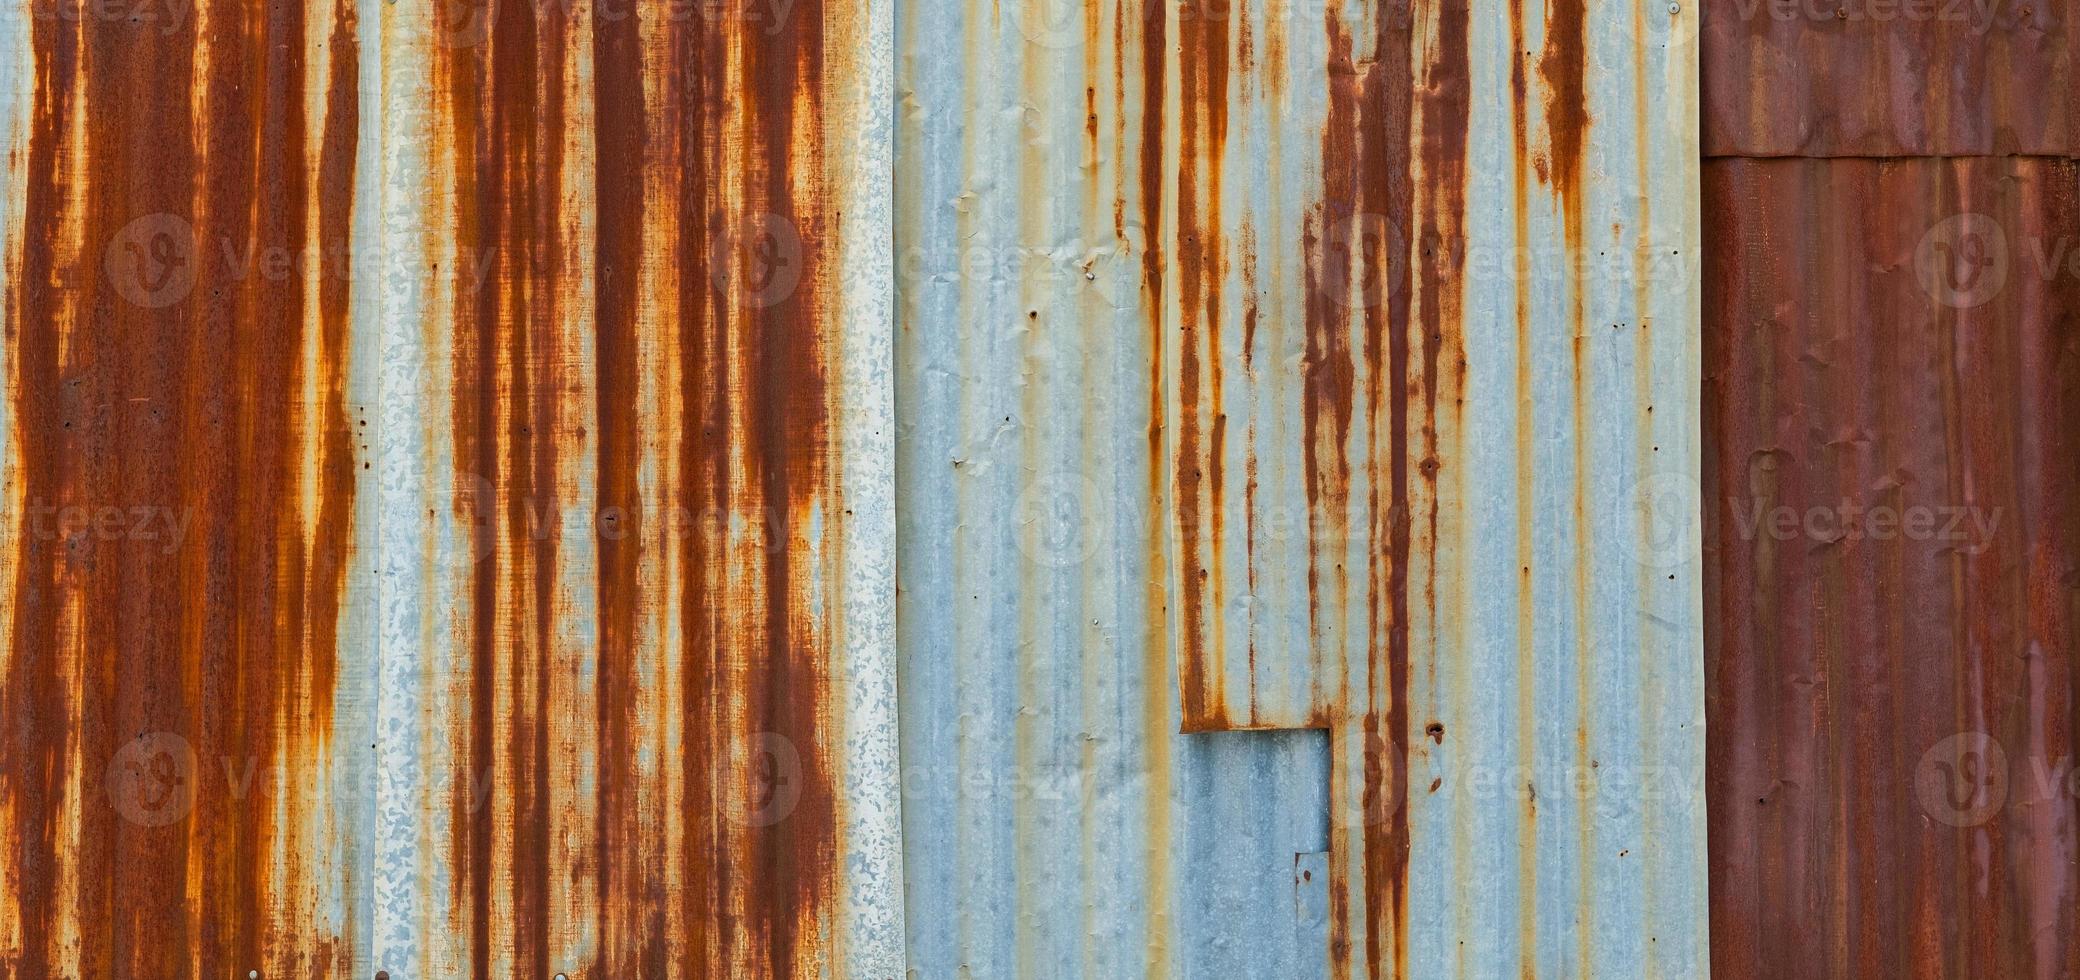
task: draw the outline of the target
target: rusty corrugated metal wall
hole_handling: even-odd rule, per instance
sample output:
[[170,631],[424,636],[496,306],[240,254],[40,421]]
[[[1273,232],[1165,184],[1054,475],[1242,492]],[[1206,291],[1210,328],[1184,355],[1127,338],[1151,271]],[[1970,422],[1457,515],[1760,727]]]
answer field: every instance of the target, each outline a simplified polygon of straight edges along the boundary
[[[905,8],[903,224],[890,247],[887,7],[600,8],[584,3],[270,8],[208,3],[166,20],[30,9],[7,24],[7,707],[0,954],[14,975],[892,975],[897,972],[1418,975],[1433,972],[1695,971],[1701,954],[1693,558],[1655,561],[1639,488],[1688,465],[1694,101],[1685,19],[1612,4],[1321,11],[1152,5]],[[890,623],[895,545],[904,561],[905,778],[897,781]],[[1261,539],[1257,465],[1306,531]],[[1494,632],[1438,626],[1479,598],[1514,601]],[[1646,611],[1589,582],[1605,564],[1656,598]],[[1515,430],[1508,453],[1457,440],[1492,424]],[[902,356],[891,357],[889,284],[902,287]],[[1228,645],[1253,691],[1227,705]],[[1674,787],[1594,787],[1599,768]],[[962,59],[935,58],[945,24],[961,24]],[[893,453],[889,392],[902,391],[904,451]],[[1541,430],[1528,405],[1553,403],[1572,423]],[[1472,498],[1493,477],[1516,494]]]
[[12,11],[7,22],[6,406],[4,608],[5,658],[0,670],[5,765],[0,777],[0,970],[15,976],[180,976],[247,968],[327,974],[357,962],[353,934],[365,929],[370,815],[345,786],[370,766],[373,583],[362,536],[366,407],[352,400],[353,293],[340,247],[352,238],[364,103],[357,79],[360,35],[353,4],[198,9],[180,22],[90,21]]
[[[2070,18],[2061,6],[1721,4],[1706,20],[1700,136],[1696,9],[1614,2],[832,4],[222,4],[143,11],[19,2],[0,23],[0,133],[5,133],[6,547],[0,551],[0,966],[13,975],[897,975],[1702,975],[1706,932],[1702,760],[1709,756],[1712,967],[1731,975],[2076,976],[2072,637],[2080,587],[2071,468],[2080,252]],[[1706,253],[1701,411],[1697,260]]]
[[1713,971],[1721,977],[2080,977],[2076,819],[2076,617],[2080,617],[2080,509],[2074,439],[2080,419],[2080,155],[2072,74],[2080,21],[2065,4],[1749,5],[1714,4],[1704,36],[1705,107],[1705,505]]
[[151,12],[16,3],[4,19],[8,201],[4,731],[0,803],[0,971],[12,976],[758,976],[894,976],[902,966],[894,768],[887,5],[802,3],[752,9],[561,4],[206,4]]
[[1167,612],[1171,590],[1163,450],[1161,285],[1175,253],[1163,242],[1173,43],[1167,3],[1133,0],[1064,6],[936,0],[898,9],[899,573],[904,832],[910,965],[918,977],[1319,976],[1327,965],[1327,865],[1295,862],[1328,850],[1326,741],[1317,734],[1182,736]]
[[1727,976],[2077,976],[2073,660],[2080,559],[2070,433],[2080,418],[2080,194],[2072,54],[2080,24],[2062,5],[1720,3],[1711,8],[1585,0],[1388,3],[520,3],[16,3],[0,17],[6,345],[0,615],[0,967],[11,976],[592,975],[1702,975],[1706,962],[1701,759],[1709,757],[1711,967]]

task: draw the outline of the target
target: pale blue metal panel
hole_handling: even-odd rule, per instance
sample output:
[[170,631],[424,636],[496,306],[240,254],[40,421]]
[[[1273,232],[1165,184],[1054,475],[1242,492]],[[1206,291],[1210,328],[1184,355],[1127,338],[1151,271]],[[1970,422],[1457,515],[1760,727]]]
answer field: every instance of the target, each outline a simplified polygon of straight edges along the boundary
[[1181,735],[1170,652],[1161,473],[1153,415],[1159,388],[1159,284],[1148,274],[1161,132],[1146,86],[1161,86],[1161,44],[1151,64],[1144,31],[1162,29],[1163,5],[1106,4],[1057,10],[924,0],[899,9],[897,146],[899,635],[910,968],[917,977],[1298,976],[1322,953],[1297,941],[1293,855],[1326,848],[1325,739],[1318,733]]

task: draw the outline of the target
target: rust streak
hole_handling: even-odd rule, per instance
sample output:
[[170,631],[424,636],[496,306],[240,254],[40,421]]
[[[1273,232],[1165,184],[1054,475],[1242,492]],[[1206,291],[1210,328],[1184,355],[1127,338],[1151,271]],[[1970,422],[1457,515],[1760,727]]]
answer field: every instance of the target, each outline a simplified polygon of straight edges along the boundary
[[1223,510],[1226,424],[1222,391],[1222,168],[1228,125],[1231,10],[1215,14],[1187,7],[1179,13],[1180,120],[1177,189],[1179,291],[1177,462],[1175,478],[1175,504],[1182,550],[1179,583],[1182,647],[1179,652],[1185,730],[1191,731],[1227,728],[1229,705],[1220,692],[1225,680],[1221,611],[1209,607],[1223,595]]

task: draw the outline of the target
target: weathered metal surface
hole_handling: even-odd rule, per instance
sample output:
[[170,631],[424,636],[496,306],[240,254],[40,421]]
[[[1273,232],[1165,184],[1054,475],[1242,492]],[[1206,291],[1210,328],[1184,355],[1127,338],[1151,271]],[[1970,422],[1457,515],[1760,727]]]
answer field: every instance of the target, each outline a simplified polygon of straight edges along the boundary
[[421,902],[403,925],[425,974],[545,975],[565,967],[614,976],[884,976],[900,970],[893,770],[866,786],[853,764],[885,766],[895,730],[885,657],[889,591],[886,165],[884,7],[808,3],[767,7],[509,5],[397,19],[384,49],[428,64],[424,226],[443,260],[428,283],[417,403],[439,408],[415,431],[427,488],[454,489],[420,579],[417,747],[425,768],[415,799]]
[[899,582],[904,828],[910,966],[916,977],[1306,976],[1327,962],[1318,919],[1300,912],[1303,899],[1325,902],[1327,879],[1297,870],[1294,855],[1326,851],[1326,752],[1319,734],[1182,736],[1169,637],[1159,309],[1166,256],[1158,249],[1165,189],[1166,54],[1175,35],[1162,3],[1002,4],[923,0],[899,8],[897,180]]
[[1870,156],[2080,154],[2080,14],[2070,3],[2040,0],[1713,0],[1703,4],[1702,66],[1705,152],[1707,156]]
[[1718,977],[2080,977],[2075,780],[2074,662],[2080,602],[2080,498],[2072,475],[2080,397],[2080,165],[2069,159],[1715,160],[1705,168],[1704,199],[1711,239],[1706,274],[1704,509],[1707,571],[1713,965]]
[[[1655,507],[1696,466],[1696,69],[1681,15],[1623,5],[1175,5],[1023,3],[989,14],[954,3],[904,7],[899,178],[901,533],[905,801],[912,964],[925,975],[1191,974],[1296,975],[1701,975],[1705,958],[1702,702],[1697,543],[1660,539]],[[1328,728],[1327,855],[1255,855],[1294,842],[1291,796],[1250,799],[1268,818],[1185,797],[1177,787],[1219,779],[1214,752],[1271,752],[1295,734],[1169,735],[1185,729]],[[1206,926],[1190,888],[1247,866],[1309,886],[1283,911],[1220,924],[1245,949],[1191,942]],[[940,771],[1055,772],[1074,773],[1074,797],[1037,800],[928,781]],[[1260,782],[1258,792],[1321,778],[1316,763]]]
[[[23,3],[5,21],[7,99],[7,496],[0,797],[0,972],[21,976],[755,976],[894,976],[903,970],[894,757],[888,173],[889,9],[886,5],[353,4],[266,7],[209,2],[179,22]],[[174,518],[173,528],[101,525],[101,507]]]
[[1698,458],[1694,57],[1681,8],[1592,3],[1332,7],[1324,25],[1246,17],[1186,24],[1183,34],[1169,404],[1177,535],[1178,659],[1187,728],[1327,727],[1332,738],[1330,951],[1337,975],[1699,975],[1705,963],[1699,569],[1691,541],[1670,540],[1656,510]]
[[7,158],[5,533],[0,583],[0,972],[20,977],[327,975],[352,967],[367,926],[368,815],[353,780],[369,772],[371,574],[363,533],[365,410],[353,400],[351,238],[362,113],[356,8],[348,2],[264,6],[212,3],[142,17],[11,4],[3,25]]
[[[1695,65],[1684,14],[1598,2],[1297,6],[911,0],[896,80],[890,5],[491,3],[257,9],[210,0],[175,23],[62,6],[0,21],[6,153],[6,547],[0,550],[0,962],[11,975],[526,976],[1698,975],[1704,952],[1695,543],[1654,537],[1666,477],[1695,467]],[[166,530],[102,533],[102,506],[170,516]],[[902,778],[897,777],[893,610],[901,607]]]

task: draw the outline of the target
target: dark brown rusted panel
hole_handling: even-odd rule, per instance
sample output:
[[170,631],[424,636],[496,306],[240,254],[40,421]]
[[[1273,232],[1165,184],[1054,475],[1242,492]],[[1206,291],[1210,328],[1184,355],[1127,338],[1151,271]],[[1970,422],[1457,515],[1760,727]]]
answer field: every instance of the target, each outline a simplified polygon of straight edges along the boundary
[[[824,244],[837,229],[824,174],[824,10],[803,2],[780,25],[733,16],[599,15],[560,5],[501,4],[482,43],[441,48],[436,105],[457,157],[456,237],[494,260],[481,290],[458,289],[453,321],[455,465],[462,480],[483,479],[491,493],[465,521],[484,537],[468,576],[466,713],[452,719],[470,756],[464,772],[492,775],[499,806],[480,806],[465,783],[454,791],[454,922],[470,936],[463,957],[481,977],[509,961],[519,975],[796,976],[831,970],[838,855],[834,601],[837,447],[832,423],[834,338]],[[558,632],[572,615],[598,622],[595,797],[583,802],[557,790],[550,729],[570,708],[552,701]],[[558,605],[559,536],[535,533],[532,514],[561,511],[559,470],[589,473],[602,521],[628,514],[637,527],[598,534],[596,607],[571,610]],[[734,767],[747,745],[772,736],[791,747],[799,767],[777,779],[795,799],[780,820],[757,820],[748,774]],[[678,755],[646,760],[642,732],[662,725],[645,690],[680,708]],[[576,865],[557,862],[551,825],[573,805],[595,814]],[[591,316],[590,372],[555,357],[566,321]],[[593,84],[578,107],[565,102],[572,46],[589,46]],[[566,201],[573,147],[588,147],[596,198]],[[780,224],[799,253],[764,257],[744,228]],[[678,411],[662,414],[639,395],[645,371],[662,372]],[[594,288],[579,310],[560,307],[558,286],[576,282],[589,261]],[[645,491],[638,466],[650,451],[664,456],[661,490]],[[669,547],[678,575],[659,590],[643,573]],[[695,519],[662,538],[640,516],[675,514]],[[558,962],[559,949],[595,936],[590,963]],[[680,648],[666,651],[650,633],[671,610]],[[592,888],[554,908],[559,886],[579,873]],[[769,291],[760,274],[800,278]],[[673,791],[681,795],[676,815],[658,812]],[[590,413],[565,395],[590,391]],[[588,220],[597,242],[571,239]],[[654,677],[676,659],[680,674]]]
[[2080,66],[2080,11],[2064,0],[1711,0],[1705,2],[1701,57],[1704,153],[1710,156],[2080,155]]
[[[268,975],[327,976],[350,961],[358,911],[318,908],[348,892],[351,872],[311,841],[335,805],[309,783],[329,766],[361,420],[345,401],[349,233],[359,108],[354,3],[217,7],[205,18],[30,17],[34,107],[26,142],[19,276],[7,283],[9,474],[8,632],[0,688],[0,882],[0,973],[19,978]],[[316,247],[320,260],[284,271],[269,254]]]
[[2068,159],[1713,161],[1705,167],[1704,469],[1712,966],[1718,978],[2080,977],[2076,819],[2075,621],[2080,612],[2080,482],[2073,479],[2080,419],[2080,166]]

